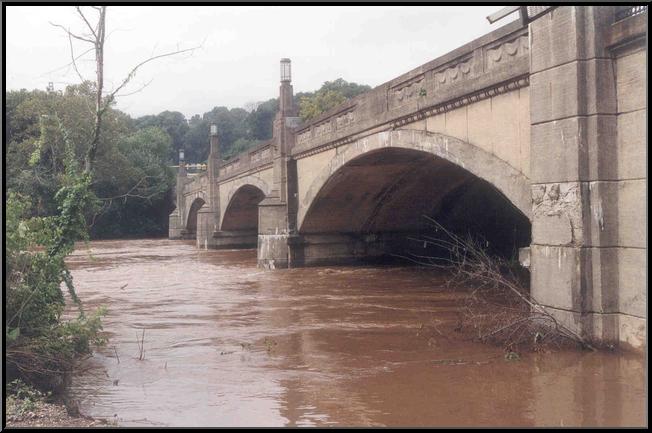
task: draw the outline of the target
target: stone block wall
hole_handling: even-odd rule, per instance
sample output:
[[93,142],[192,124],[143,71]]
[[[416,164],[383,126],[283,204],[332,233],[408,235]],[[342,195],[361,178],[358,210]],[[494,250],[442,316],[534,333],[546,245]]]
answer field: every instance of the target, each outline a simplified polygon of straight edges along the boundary
[[532,238],[531,253],[532,295],[568,325],[588,338],[615,343],[624,342],[637,347],[645,343],[645,326],[646,182],[644,162],[646,153],[645,95],[645,46],[629,41],[625,49],[613,41],[614,8],[609,6],[582,7],[561,6],[530,24],[531,60],[530,92],[532,200]]

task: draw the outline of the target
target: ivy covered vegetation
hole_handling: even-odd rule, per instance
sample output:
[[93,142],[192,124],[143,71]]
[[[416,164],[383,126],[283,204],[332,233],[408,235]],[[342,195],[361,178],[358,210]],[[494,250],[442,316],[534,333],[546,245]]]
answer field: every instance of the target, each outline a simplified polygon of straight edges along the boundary
[[[6,203],[5,228],[5,281],[6,293],[5,304],[6,380],[11,381],[18,378],[39,388],[58,391],[62,389],[75,361],[79,356],[90,352],[93,345],[103,343],[99,333],[101,326],[100,317],[105,313],[101,308],[89,315],[85,314],[75,292],[72,279],[64,261],[66,256],[73,251],[76,239],[88,239],[85,211],[96,206],[97,199],[89,188],[91,181],[89,173],[80,170],[70,140],[64,139],[64,168],[60,178],[61,186],[53,197],[57,212],[48,216],[30,216],[30,198],[10,190]],[[76,318],[71,320],[61,320],[66,302],[62,287],[66,287],[70,298],[78,307],[79,312]],[[41,158],[36,152],[32,160],[37,161]]]

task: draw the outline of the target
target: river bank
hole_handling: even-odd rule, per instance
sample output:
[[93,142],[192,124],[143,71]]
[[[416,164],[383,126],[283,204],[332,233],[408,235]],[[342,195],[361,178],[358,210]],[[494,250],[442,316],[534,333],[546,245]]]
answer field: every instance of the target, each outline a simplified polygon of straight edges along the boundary
[[77,416],[71,416],[62,402],[47,402],[41,399],[33,400],[18,399],[10,395],[6,401],[6,427],[110,427],[115,425],[105,420],[97,420],[90,417],[81,415]]

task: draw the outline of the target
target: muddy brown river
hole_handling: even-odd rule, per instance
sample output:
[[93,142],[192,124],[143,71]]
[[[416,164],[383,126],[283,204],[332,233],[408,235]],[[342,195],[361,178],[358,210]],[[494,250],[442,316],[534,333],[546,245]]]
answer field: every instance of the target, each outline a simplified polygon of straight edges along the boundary
[[114,421],[121,426],[639,426],[647,424],[645,359],[640,354],[564,351],[523,355],[519,361],[507,361],[500,348],[456,338],[454,330],[462,294],[445,287],[443,277],[433,270],[410,267],[323,267],[268,271],[256,268],[256,250],[198,251],[193,242],[160,240],[95,241],[81,246],[69,259],[77,291],[88,311],[102,305],[109,309],[103,323],[109,342],[85,362],[73,381],[71,392],[79,401],[82,414]]

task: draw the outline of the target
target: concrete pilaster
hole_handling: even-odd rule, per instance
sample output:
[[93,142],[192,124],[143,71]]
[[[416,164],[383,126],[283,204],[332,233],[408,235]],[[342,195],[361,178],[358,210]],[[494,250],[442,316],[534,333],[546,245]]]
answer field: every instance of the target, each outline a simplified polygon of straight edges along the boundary
[[169,217],[169,239],[182,239],[183,235],[182,232],[184,228],[183,223],[184,207],[185,203],[183,195],[183,188],[187,179],[187,174],[182,161],[180,162],[179,168],[176,179],[175,192],[176,207]]
[[218,248],[218,243],[214,235],[219,229],[220,201],[219,203],[219,186],[218,182],[220,158],[218,137],[217,136],[217,131],[213,131],[210,137],[210,150],[208,160],[208,183],[207,187],[208,191],[208,200],[197,213],[197,247],[205,249],[214,248]]
[[[640,227],[645,219],[645,193],[637,189],[637,185],[619,180],[618,117],[615,61],[605,45],[606,35],[613,22],[613,6],[561,6],[530,24],[531,64],[530,89],[532,210],[531,278],[532,294],[537,301],[548,306],[568,325],[587,337],[606,342],[625,340],[619,322],[625,307],[620,300],[628,290],[629,283],[618,277],[625,265],[619,257],[637,255],[632,251],[624,252],[623,247],[637,246],[646,239],[631,233],[632,227]],[[627,200],[627,205],[623,206],[623,194],[636,196],[640,200]]]
[[288,267],[292,265],[292,250],[293,239],[297,237],[296,228],[296,193],[297,189],[296,168],[296,162],[290,158],[290,152],[294,144],[294,135],[291,128],[297,124],[297,115],[298,111],[293,101],[293,92],[289,76],[282,79],[279,91],[280,95],[280,102],[279,111],[275,117],[273,130],[274,142],[272,147],[273,157],[273,182],[272,191],[259,205],[258,238],[258,266],[270,269]]

